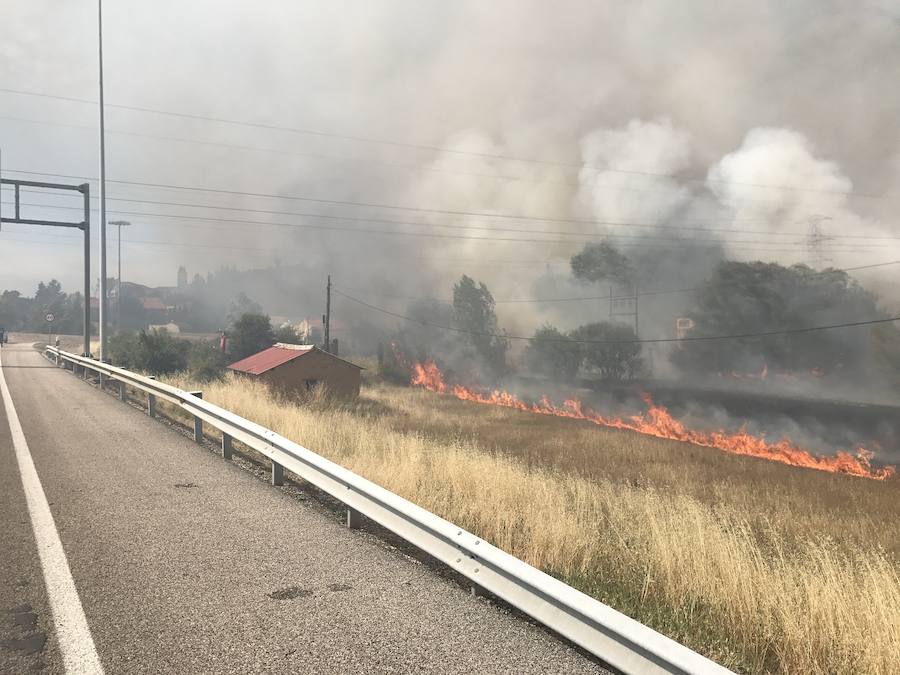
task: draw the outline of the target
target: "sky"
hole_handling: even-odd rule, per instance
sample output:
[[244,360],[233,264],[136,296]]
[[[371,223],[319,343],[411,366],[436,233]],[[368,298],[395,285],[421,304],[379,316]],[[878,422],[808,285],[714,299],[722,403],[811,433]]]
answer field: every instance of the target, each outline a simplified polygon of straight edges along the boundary
[[[131,221],[123,231],[123,278],[150,285],[174,285],[179,265],[201,275],[223,266],[295,265],[298,278],[318,290],[329,272],[346,292],[444,296],[463,272],[488,283],[496,297],[515,298],[586,293],[570,275],[567,261],[585,242],[608,238],[626,250],[655,252],[668,272],[647,284],[692,284],[713,241],[731,258],[847,267],[900,259],[900,87],[900,2],[893,0],[695,1],[410,0],[240,3],[119,0],[104,5],[108,219]],[[97,6],[95,1],[0,0],[0,145],[3,177],[90,184],[98,195]],[[80,289],[82,253],[78,231],[4,224],[0,233],[0,286],[31,294],[38,281],[57,277],[67,291]],[[77,199],[45,193],[21,195],[31,217],[80,219]],[[900,307],[896,268],[859,273],[887,307]],[[526,329],[562,311],[549,305],[500,310],[510,330]],[[116,271],[116,231],[110,228],[109,275]],[[813,224],[819,228],[819,251],[810,244]],[[94,278],[99,245],[93,227]],[[4,213],[12,193],[3,190]]]

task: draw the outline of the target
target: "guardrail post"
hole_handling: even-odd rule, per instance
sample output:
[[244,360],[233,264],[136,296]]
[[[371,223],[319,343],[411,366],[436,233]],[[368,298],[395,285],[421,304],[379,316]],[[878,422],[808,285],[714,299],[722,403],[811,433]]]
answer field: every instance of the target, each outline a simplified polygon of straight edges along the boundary
[[231,436],[223,431],[222,436],[221,448],[222,452],[222,458],[225,460],[229,460],[232,458],[233,444],[233,440]]
[[282,486],[284,483],[284,467],[280,464],[272,460],[271,475],[271,479],[272,485],[277,486]]
[[119,381],[119,400],[123,402],[127,402],[127,392],[126,385],[124,381]]
[[[148,414],[151,418],[156,416],[156,396],[153,394],[148,392]],[[156,380],[155,376],[150,375],[148,379]]]
[[[194,418],[194,441],[198,443],[202,443],[203,437],[203,430],[202,419],[195,415]],[[201,399],[204,397],[202,391],[190,391],[189,394]]]
[[100,390],[103,390],[104,386],[104,375],[101,371],[98,374],[98,386]]
[[360,512],[347,506],[346,513],[346,524],[348,528],[353,529],[358,529],[361,525],[361,516]]

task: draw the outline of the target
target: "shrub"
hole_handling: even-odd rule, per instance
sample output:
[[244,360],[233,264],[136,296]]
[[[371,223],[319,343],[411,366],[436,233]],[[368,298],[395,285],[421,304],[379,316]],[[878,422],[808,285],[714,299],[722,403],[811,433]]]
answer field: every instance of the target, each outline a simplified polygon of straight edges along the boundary
[[202,382],[221,380],[224,375],[226,363],[225,355],[220,350],[215,342],[210,341],[194,342],[188,350],[186,358],[187,368],[192,379]]

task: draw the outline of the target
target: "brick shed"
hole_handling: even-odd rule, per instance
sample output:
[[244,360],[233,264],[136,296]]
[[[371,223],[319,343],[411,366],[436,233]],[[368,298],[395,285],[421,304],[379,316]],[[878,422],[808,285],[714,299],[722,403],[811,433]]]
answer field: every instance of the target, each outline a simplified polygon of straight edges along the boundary
[[329,393],[339,398],[350,399],[359,395],[362,368],[312,345],[295,345],[279,343],[269,348],[231,364],[228,368],[238,375],[265,382],[277,390],[286,393],[305,394],[320,384],[325,384]]

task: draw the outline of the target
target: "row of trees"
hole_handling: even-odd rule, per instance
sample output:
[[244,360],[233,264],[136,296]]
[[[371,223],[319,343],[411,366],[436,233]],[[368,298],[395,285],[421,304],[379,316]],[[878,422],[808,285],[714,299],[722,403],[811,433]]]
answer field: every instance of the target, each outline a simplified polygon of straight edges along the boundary
[[[461,375],[464,379],[483,378],[492,381],[509,373],[511,369],[508,358],[510,340],[498,324],[493,296],[487,286],[465,275],[454,285],[452,305],[429,300],[415,302],[409,309],[411,323],[391,337],[403,353],[419,361],[436,357],[451,375]],[[550,377],[571,379],[582,369],[597,372],[601,377],[619,380],[638,376],[643,369],[640,344],[636,343],[634,332],[629,326],[606,322],[585,324],[566,334],[547,324],[537,331],[525,354],[525,360],[530,369]],[[388,354],[388,371],[394,366]]]
[[[840,270],[817,271],[805,265],[784,266],[773,263],[722,261],[679,306],[656,307],[666,315],[652,324],[656,333],[670,339],[676,316],[687,316],[695,322],[688,338],[671,346],[670,361],[682,371],[702,375],[769,370],[783,374],[884,373],[885,365],[900,381],[900,333],[893,327],[853,330],[803,330],[811,327],[864,321],[885,316],[873,295]],[[491,382],[508,373],[510,340],[498,324],[494,298],[486,285],[464,275],[454,286],[452,306],[432,300],[414,302],[407,311],[412,321],[392,337],[402,352],[417,360],[436,358],[451,376],[481,376]],[[600,321],[587,323],[567,332],[547,323],[536,331],[525,350],[523,362],[532,373],[569,381],[581,373],[609,380],[626,380],[647,374],[641,342],[629,324]],[[589,282],[607,282],[621,287],[635,284],[645,262],[635,262],[608,243],[588,245],[570,261],[574,277]],[[780,334],[730,339],[706,339],[768,332]]]
[[616,381],[635,378],[645,373],[645,366],[640,343],[635,342],[636,337],[632,328],[623,324],[607,322],[598,322],[581,326],[567,333],[563,333],[548,323],[537,330],[525,353],[526,363],[532,371],[551,378],[569,380],[574,378],[582,369],[596,372],[601,378]]
[[47,332],[46,314],[53,314],[54,318],[52,329],[54,333],[77,334],[83,330],[84,310],[84,300],[82,294],[77,292],[70,294],[63,292],[60,284],[56,279],[46,283],[40,282],[33,297],[27,297],[15,290],[4,290],[0,296],[0,327],[8,331],[33,332]]
[[109,341],[110,356],[114,365],[158,375],[163,375],[187,370],[195,380],[211,381],[222,377],[227,364],[237,361],[271,346],[276,342],[299,343],[301,339],[290,326],[273,330],[270,319],[267,315],[255,313],[245,313],[235,317],[228,331],[228,353],[223,353],[217,340],[189,340],[171,335],[165,331],[140,331],[136,333],[123,333],[113,336]]

